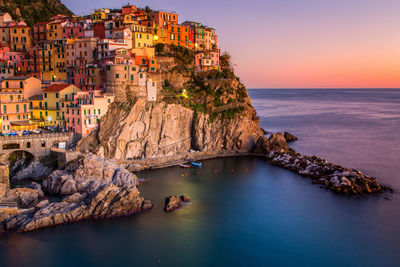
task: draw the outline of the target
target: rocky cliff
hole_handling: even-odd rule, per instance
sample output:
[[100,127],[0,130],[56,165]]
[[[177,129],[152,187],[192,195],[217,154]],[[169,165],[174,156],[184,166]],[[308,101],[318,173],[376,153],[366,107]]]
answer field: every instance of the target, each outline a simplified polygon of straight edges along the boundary
[[151,74],[151,78],[158,83],[158,102],[149,102],[145,99],[134,97],[134,92],[128,92],[126,97],[118,98],[125,100],[114,102],[106,115],[102,118],[97,135],[83,140],[79,146],[81,150],[90,150],[108,158],[125,159],[150,158],[183,154],[190,150],[199,151],[213,151],[217,153],[222,151],[243,152],[254,152],[268,148],[268,141],[264,136],[264,132],[260,126],[258,117],[244,86],[234,74],[230,65],[223,69],[204,72],[195,71],[191,60],[192,56],[190,51],[175,46],[168,51],[168,56],[160,57],[159,64],[160,71],[155,74]]

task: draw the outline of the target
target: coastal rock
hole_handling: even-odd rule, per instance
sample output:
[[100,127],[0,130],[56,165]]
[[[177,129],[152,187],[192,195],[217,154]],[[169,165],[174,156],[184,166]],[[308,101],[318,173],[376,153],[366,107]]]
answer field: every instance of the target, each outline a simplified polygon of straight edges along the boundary
[[352,194],[362,194],[381,193],[384,191],[391,191],[390,187],[380,185],[375,178],[363,174],[360,171],[347,169],[341,166],[330,163],[327,160],[319,158],[315,156],[304,156],[296,152],[291,151],[287,152],[277,152],[271,151],[265,157],[273,164],[290,170],[303,176],[313,178],[313,184],[321,184],[332,191],[337,193]]
[[[15,215],[11,216],[4,216],[2,226],[2,231],[15,231],[22,232],[31,231],[36,229],[58,224],[87,219],[96,219],[133,214],[142,211],[143,201],[139,196],[139,192],[135,186],[125,186],[121,188],[110,183],[102,187],[96,191],[92,192],[85,197],[76,195],[69,198],[71,201],[64,201],[56,203],[51,203],[39,206],[34,209],[27,210],[23,212],[17,210]],[[81,201],[78,200],[82,197]]]
[[12,179],[13,181],[17,181],[29,179],[41,180],[49,175],[52,171],[53,170],[49,168],[38,161],[33,161],[35,162],[30,163],[27,167],[23,168],[14,175],[13,174]]
[[269,139],[269,147],[271,151],[284,152],[288,152],[289,150],[289,146],[283,134],[281,133],[274,133],[276,134],[272,134]]
[[152,203],[141,198],[136,186],[138,182],[137,177],[117,165],[113,160],[109,160],[90,155],[71,162],[62,170],[56,170],[43,181],[43,189],[50,194],[67,195],[61,202],[49,203],[49,200],[38,201],[40,194],[40,185],[33,183],[29,186],[35,189],[25,188],[20,188],[9,190],[5,189],[5,196],[2,200],[18,202],[18,207],[16,211],[3,213],[0,222],[0,231],[19,231],[23,232],[58,224],[88,219],[95,219],[128,215],[151,209]]
[[285,138],[287,142],[293,142],[298,140],[298,139],[297,137],[293,135],[288,132],[284,132],[284,138]]
[[[264,134],[259,124],[259,120],[256,115],[256,111],[249,105],[244,105],[245,111],[229,119],[218,116],[214,116],[196,111],[178,104],[169,104],[161,102],[149,102],[139,98],[132,106],[121,108],[122,104],[115,102],[110,108],[108,113],[102,118],[98,135],[98,144],[96,153],[101,153],[106,157],[120,160],[127,159],[136,159],[151,158],[184,154],[191,150],[196,151],[213,151],[217,153],[224,151],[255,152],[257,142],[260,138],[265,139]],[[82,140],[81,147],[85,146],[86,141]],[[246,103],[251,103],[249,98],[245,99]]]
[[144,200],[142,204],[142,211],[147,211],[153,208],[153,205],[151,201],[149,200]]
[[168,197],[165,200],[165,206],[164,211],[169,212],[173,211],[182,207],[182,201],[180,197],[173,195]]
[[35,182],[33,182],[27,187],[35,190],[38,192],[39,199],[40,198],[44,197],[44,192],[42,190],[41,185]]
[[182,202],[190,202],[191,200],[189,196],[185,195],[181,195],[180,198]]
[[18,207],[25,208],[31,207],[32,206],[36,204],[39,198],[40,194],[41,193],[36,190],[28,188],[16,188],[7,191],[5,196],[2,200],[6,201],[15,202],[17,203]]
[[74,194],[68,196],[63,199],[63,202],[74,203],[78,203],[82,201],[86,198],[87,194],[74,193]]
[[169,212],[173,211],[177,209],[181,208],[183,203],[189,202],[191,201],[189,197],[185,195],[178,196],[174,195],[170,196],[165,199],[165,204],[164,211]]
[[90,156],[83,157],[71,163],[63,170],[55,170],[48,178],[43,181],[43,188],[47,193],[54,194],[68,195],[76,193],[89,193],[98,189],[106,184],[111,183],[119,187],[126,186],[136,186],[140,183],[136,176],[125,169],[118,166],[114,160],[105,159],[94,155],[88,155]]

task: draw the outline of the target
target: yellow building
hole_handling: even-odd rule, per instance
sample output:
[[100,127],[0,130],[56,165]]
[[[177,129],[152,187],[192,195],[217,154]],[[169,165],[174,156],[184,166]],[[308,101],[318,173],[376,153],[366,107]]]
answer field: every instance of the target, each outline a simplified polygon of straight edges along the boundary
[[62,25],[61,27],[61,22],[51,22],[46,25],[47,27],[46,40],[50,41],[63,38],[62,33],[63,35]]
[[32,45],[32,31],[30,27],[22,25],[16,25],[11,27],[10,28],[10,47],[12,51],[27,51]]
[[43,81],[64,81],[67,79],[66,62],[66,48],[65,44],[66,40],[64,38],[59,40],[47,41],[40,43],[39,55],[41,59],[41,63],[40,70]]
[[92,21],[95,22],[101,21],[107,19],[107,14],[111,13],[109,9],[95,9],[95,12],[90,15]]
[[75,95],[82,90],[71,84],[53,84],[43,90],[43,96],[42,105],[43,109],[39,111],[39,117],[41,111],[44,118],[44,126],[65,126],[65,115],[64,110],[67,104],[72,103]]
[[132,44],[132,48],[138,48],[149,47],[153,47],[154,45],[154,35],[153,33],[141,32],[135,32],[134,34],[133,32]]
[[38,94],[38,95],[31,96],[28,100],[29,101],[30,115],[30,121],[34,122],[35,123],[40,127],[44,127],[45,125],[44,113],[43,108],[43,96],[42,94]]

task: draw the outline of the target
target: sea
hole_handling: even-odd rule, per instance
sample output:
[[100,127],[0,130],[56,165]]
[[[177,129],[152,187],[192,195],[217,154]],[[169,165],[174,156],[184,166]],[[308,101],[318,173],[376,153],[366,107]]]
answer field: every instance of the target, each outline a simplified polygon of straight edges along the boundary
[[[154,202],[154,208],[149,212],[139,215],[95,221],[87,221],[57,226],[22,234],[12,234],[0,236],[0,266],[207,266],[400,266],[400,90],[382,89],[294,89],[264,90],[248,90],[263,127],[268,133],[287,131],[300,138],[291,146],[301,154],[315,155],[350,168],[357,168],[369,175],[377,177],[381,183],[393,187],[394,193],[358,197],[338,195],[312,184],[311,180],[274,166],[259,158],[231,158],[204,161],[202,168],[182,169],[175,167],[136,173],[144,181],[140,187],[141,194]],[[188,194],[193,201],[181,209],[171,213],[163,213],[164,198],[172,194]]]

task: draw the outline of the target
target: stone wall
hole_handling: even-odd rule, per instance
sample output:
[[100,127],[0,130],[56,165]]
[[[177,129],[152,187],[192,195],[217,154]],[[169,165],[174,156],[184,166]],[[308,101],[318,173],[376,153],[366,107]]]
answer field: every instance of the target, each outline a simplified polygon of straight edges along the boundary
[[7,188],[11,187],[10,186],[9,177],[9,168],[7,164],[0,163],[0,184],[6,184]]

